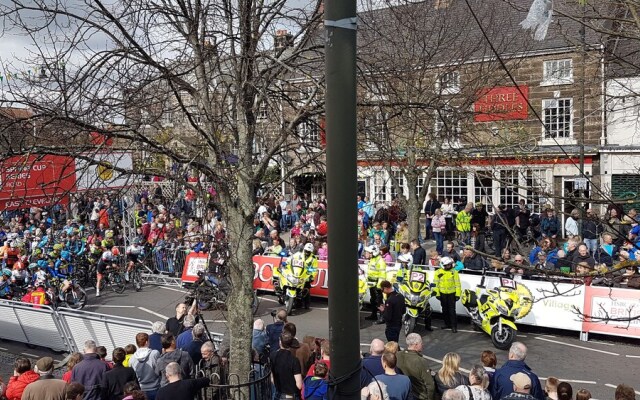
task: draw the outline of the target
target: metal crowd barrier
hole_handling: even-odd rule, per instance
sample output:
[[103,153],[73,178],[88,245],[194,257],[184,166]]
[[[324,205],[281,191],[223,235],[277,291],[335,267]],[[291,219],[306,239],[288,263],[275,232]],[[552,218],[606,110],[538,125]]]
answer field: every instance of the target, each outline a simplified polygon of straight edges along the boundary
[[190,251],[189,249],[180,246],[175,248],[164,247],[160,246],[153,249],[152,252],[151,257],[154,269],[160,273],[169,275],[180,276],[182,272],[186,258]]
[[82,351],[86,340],[92,339],[101,346],[105,346],[107,350],[107,354],[111,354],[114,348],[119,347],[123,347],[128,344],[135,344],[135,335],[141,332],[151,333],[152,322],[144,320],[108,315],[85,311],[60,308],[57,313],[66,332],[72,351]]
[[0,338],[48,348],[61,351],[71,351],[71,347],[66,331],[63,326],[64,322],[60,320],[58,314],[49,306],[35,306],[25,303],[15,301],[3,300],[0,303],[0,313],[2,313],[2,318],[0,318]]
[[49,306],[41,305],[33,305],[16,301],[2,300],[0,304],[0,311],[3,316],[0,320],[0,338],[24,343],[30,345],[45,347],[57,351],[64,351],[69,352],[82,351],[86,340],[93,340],[100,345],[106,347],[109,355],[115,347],[120,347],[130,343],[135,343],[135,335],[140,332],[150,333],[152,322],[64,308],[60,308],[56,310]]

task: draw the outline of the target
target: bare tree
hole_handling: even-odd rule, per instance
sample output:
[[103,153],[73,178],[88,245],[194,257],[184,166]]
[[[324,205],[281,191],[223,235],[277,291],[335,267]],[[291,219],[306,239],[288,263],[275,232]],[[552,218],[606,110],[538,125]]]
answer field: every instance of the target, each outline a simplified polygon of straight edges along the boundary
[[[366,11],[361,16],[361,35],[359,49],[361,100],[361,164],[387,173],[391,180],[392,191],[406,210],[410,236],[417,239],[422,205],[437,168],[448,165],[463,169],[471,155],[466,148],[476,146],[486,152],[504,149],[507,144],[523,142],[522,131],[513,130],[506,138],[493,134],[489,125],[473,126],[473,106],[485,90],[501,82],[505,75],[493,58],[489,45],[478,30],[470,22],[470,14],[463,2],[439,2],[417,3],[407,1],[393,7]],[[490,7],[481,7],[480,18],[494,41],[493,45],[500,51],[519,52],[527,49],[531,41],[523,40],[515,44],[503,35],[503,26],[493,22],[505,19],[504,12]],[[518,60],[509,62],[512,68],[518,67]]]
[[[113,151],[85,139],[92,130],[114,141],[114,147],[134,150],[157,162],[139,159],[132,170],[117,172],[135,175],[153,174],[191,185],[203,195],[206,185],[213,186],[218,195],[212,200],[226,219],[231,254],[229,269],[232,286],[228,307],[231,371],[245,381],[249,377],[251,337],[251,307],[253,274],[251,250],[252,226],[258,189],[268,190],[278,185],[262,188],[265,176],[285,163],[294,164],[275,180],[286,179],[296,166],[316,163],[323,156],[318,145],[300,136],[300,125],[313,120],[321,113],[322,103],[317,95],[321,91],[323,78],[317,65],[321,45],[319,25],[322,1],[201,0],[168,2],[161,0],[128,0],[123,2],[38,0],[34,1],[11,0],[0,5],[5,31],[29,37],[31,56],[21,60],[3,60],[5,70],[15,71],[6,83],[2,105],[28,107],[34,114],[29,119],[52,128],[39,130],[17,143],[4,136],[3,156],[29,153],[66,155],[94,162],[96,151]],[[188,172],[201,176],[200,182],[184,182]]]

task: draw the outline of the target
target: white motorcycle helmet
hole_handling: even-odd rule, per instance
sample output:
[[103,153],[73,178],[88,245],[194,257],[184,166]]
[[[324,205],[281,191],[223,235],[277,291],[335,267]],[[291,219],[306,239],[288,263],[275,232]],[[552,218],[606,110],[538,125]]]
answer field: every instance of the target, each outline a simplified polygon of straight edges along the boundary
[[310,253],[314,252],[314,245],[311,243],[306,243],[303,248],[304,251],[306,252],[310,252]]
[[380,251],[377,245],[372,245],[365,247],[365,252],[366,252],[370,253],[372,257],[377,257],[380,253]]
[[413,261],[413,257],[409,254],[403,254],[398,257],[398,262],[405,264],[409,267],[411,266]]
[[439,266],[444,269],[446,269],[447,266],[453,266],[454,262],[454,261],[452,258],[448,257],[443,257],[440,261],[440,262]]

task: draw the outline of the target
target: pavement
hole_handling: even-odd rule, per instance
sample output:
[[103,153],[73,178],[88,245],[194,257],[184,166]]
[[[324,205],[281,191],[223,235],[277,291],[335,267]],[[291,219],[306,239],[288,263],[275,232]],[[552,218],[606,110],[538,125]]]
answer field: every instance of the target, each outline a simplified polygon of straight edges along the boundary
[[[616,385],[623,383],[630,384],[640,393],[640,341],[620,338],[592,336],[590,342],[580,342],[578,333],[521,326],[518,339],[528,345],[529,353],[526,362],[541,379],[554,376],[572,384],[575,393],[578,389],[587,388],[595,399],[603,400],[613,398]],[[138,293],[128,290],[123,294],[108,292],[96,299],[91,291],[86,311],[154,321],[166,319],[174,314],[175,305],[184,299],[187,290],[175,287],[146,286]],[[479,363],[482,350],[496,351],[499,366],[507,360],[507,352],[493,348],[489,336],[473,330],[467,318],[461,318],[457,335],[439,328],[443,324],[437,315],[434,319],[434,332],[427,332],[418,324],[418,331],[425,340],[424,356],[430,363],[433,369],[437,370],[444,355],[449,352],[458,352],[462,358],[462,367],[466,370]],[[327,300],[314,299],[310,310],[295,310],[289,320],[297,325],[299,338],[309,335],[319,337],[329,337]],[[30,348],[20,343],[0,341],[0,376],[6,381],[12,370],[13,358],[19,354],[34,359],[44,356],[52,356],[54,360],[61,361],[67,356],[63,353],[57,353],[45,348]],[[384,326],[372,324],[364,319],[367,313],[360,312],[360,341],[363,351],[368,351],[368,345],[374,337],[384,339]],[[227,332],[226,312],[222,311],[205,311],[204,319],[211,332]],[[261,294],[258,316],[268,324],[272,322],[270,311],[280,306],[272,294]],[[401,336],[401,346],[405,345]]]

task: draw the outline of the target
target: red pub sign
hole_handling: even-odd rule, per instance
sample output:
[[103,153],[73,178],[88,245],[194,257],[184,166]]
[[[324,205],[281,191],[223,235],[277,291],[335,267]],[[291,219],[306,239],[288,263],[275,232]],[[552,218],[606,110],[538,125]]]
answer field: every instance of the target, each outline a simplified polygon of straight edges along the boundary
[[519,89],[514,85],[509,87],[499,87],[483,89],[479,91],[477,100],[474,105],[474,122],[484,122],[510,120],[522,120],[528,118],[528,108],[527,104],[528,92],[528,86],[520,86]]

